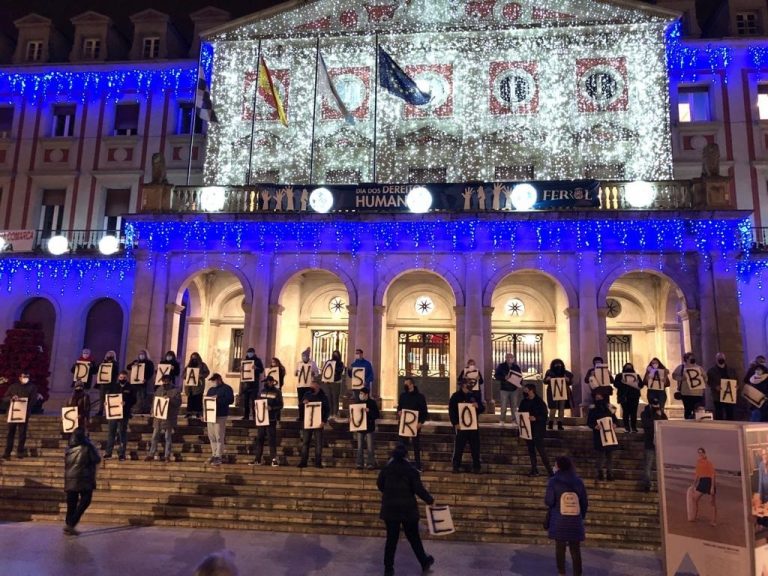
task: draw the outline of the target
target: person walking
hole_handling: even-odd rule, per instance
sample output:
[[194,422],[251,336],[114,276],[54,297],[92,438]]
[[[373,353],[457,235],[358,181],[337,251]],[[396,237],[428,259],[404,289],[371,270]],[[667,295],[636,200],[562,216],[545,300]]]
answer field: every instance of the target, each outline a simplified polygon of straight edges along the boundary
[[225,443],[226,424],[229,413],[229,407],[234,401],[234,392],[232,387],[223,382],[222,378],[218,373],[214,373],[210,378],[211,386],[208,390],[206,396],[216,398],[216,420],[207,422],[207,431],[212,453],[210,461],[212,465],[217,466],[222,464],[223,455]]
[[253,409],[253,401],[258,397],[260,383],[264,372],[264,366],[262,361],[256,354],[254,348],[248,348],[244,360],[253,362],[253,377],[241,378],[243,405],[243,415],[242,420],[247,421],[251,420],[251,412]]
[[511,372],[522,373],[520,366],[516,363],[514,354],[508,353],[504,362],[499,364],[494,373],[494,379],[499,383],[500,389],[500,418],[499,423],[504,426],[507,408],[509,408],[512,421],[516,426],[517,418],[517,411],[519,402],[518,397],[518,388],[508,381],[508,377]]
[[376,420],[380,418],[380,412],[378,407],[378,403],[369,396],[369,391],[365,386],[360,390],[359,401],[354,404],[365,404],[366,431],[356,433],[357,443],[357,448],[356,469],[363,469],[364,461],[364,451],[367,455],[367,470],[375,470],[377,466],[375,455],[374,436],[376,425]]
[[282,393],[276,380],[272,376],[268,376],[264,381],[263,389],[259,392],[258,399],[267,399],[268,420],[270,425],[257,427],[257,433],[254,442],[254,459],[250,464],[259,466],[263,464],[262,457],[265,440],[268,436],[271,464],[274,468],[280,465],[277,455],[277,428],[283,406],[284,405]]
[[586,490],[583,482],[574,469],[571,459],[565,456],[556,457],[555,473],[548,481],[545,496],[545,503],[548,508],[548,537],[555,541],[557,571],[559,576],[565,576],[566,572],[565,551],[569,548],[573,566],[573,576],[582,576],[582,563],[580,547],[580,543],[585,540],[584,520],[586,516],[588,507],[588,499]]
[[172,436],[178,424],[178,417],[182,401],[180,390],[176,387],[174,379],[168,374],[161,377],[161,385],[155,391],[154,397],[169,399],[166,414],[166,419],[162,419],[157,417],[153,417],[153,433],[149,452],[145,460],[150,461],[157,458],[157,450],[161,435],[163,435],[165,440],[165,447],[163,455],[159,460],[165,462],[170,462],[173,456],[172,449]]
[[117,380],[105,387],[104,394],[116,394],[121,396],[123,412],[122,418],[108,420],[108,436],[105,450],[104,459],[111,459],[115,440],[116,435],[119,441],[118,456],[119,461],[124,461],[126,457],[127,435],[128,423],[131,417],[131,412],[135,402],[134,390],[130,384],[127,371],[124,370],[119,372]]
[[622,408],[622,419],[625,432],[638,432],[637,425],[637,414],[641,395],[642,379],[636,372],[631,363],[625,363],[621,373],[617,374],[614,380],[614,385],[617,390],[618,401]]
[[[187,419],[194,418],[200,419],[202,415],[203,405],[202,399],[205,391],[205,381],[211,373],[207,365],[202,359],[199,353],[193,352],[184,373],[184,380],[185,390],[187,394]],[[195,368],[200,369],[196,380],[189,377],[189,368]]]
[[43,398],[38,392],[37,387],[30,379],[30,375],[28,371],[22,371],[19,375],[18,380],[7,389],[3,398],[5,401],[9,401],[23,399],[27,399],[26,412],[26,420],[22,423],[8,423],[6,443],[3,459],[10,459],[16,434],[18,431],[18,441],[16,454],[18,459],[23,459],[26,455],[25,450],[25,446],[30,416],[35,402]]
[[[554,427],[554,419],[557,418],[557,429],[560,431],[564,430],[563,420],[565,416],[565,411],[572,399],[571,387],[573,382],[573,374],[565,368],[564,362],[560,358],[552,360],[550,367],[544,375],[543,381],[547,386],[547,405],[549,409],[549,419],[547,427],[551,431]],[[553,391],[553,387],[551,383],[553,378],[564,378],[567,395],[567,400],[554,400]]]
[[[602,438],[603,431],[598,423],[598,421],[604,418],[611,418],[614,427],[618,424],[618,420],[610,406],[606,397],[600,392],[594,393],[594,406],[589,410],[587,418],[587,426],[593,431],[593,446],[598,455],[596,462],[596,479],[601,480],[606,479],[609,481],[614,481],[613,470],[613,451],[618,447],[615,445],[603,445]],[[604,468],[606,472],[605,477],[603,472]]]
[[645,454],[643,484],[643,491],[650,492],[651,488],[651,475],[656,456],[655,449],[655,422],[658,420],[666,420],[668,419],[661,406],[659,397],[650,398],[650,403],[646,406],[641,414],[641,421],[644,431],[644,448]]
[[406,445],[411,441],[413,445],[415,467],[421,472],[422,468],[420,440],[421,436],[421,430],[428,417],[428,408],[426,397],[420,392],[415,384],[414,379],[407,376],[404,380],[404,388],[398,399],[398,404],[396,409],[398,422],[400,421],[402,410],[412,410],[418,412],[418,420],[416,426],[416,435],[412,437],[399,436],[399,440]]
[[464,449],[469,442],[472,459],[472,471],[477,474],[481,472],[480,445],[479,429],[471,430],[462,430],[460,424],[459,403],[466,403],[474,405],[477,416],[484,412],[484,405],[479,391],[474,390],[475,380],[463,380],[459,389],[449,398],[449,417],[455,433],[454,448],[452,459],[452,468],[454,473],[460,473]]
[[426,554],[419,533],[419,511],[416,496],[431,506],[436,501],[423,485],[419,473],[407,459],[407,448],[400,443],[395,448],[389,461],[380,472],[377,481],[377,486],[382,495],[380,515],[386,526],[386,540],[384,558],[385,576],[394,576],[394,562],[401,526],[423,571],[428,571],[435,562],[434,557]]
[[[314,459],[315,467],[322,469],[323,429],[328,420],[330,409],[328,398],[320,387],[320,383],[314,378],[311,382],[310,388],[304,395],[301,403],[299,406],[299,415],[302,437],[302,443],[299,468],[307,467],[309,454],[309,449],[313,435],[315,438],[315,455]],[[320,416],[322,424],[320,428],[305,428],[305,412],[307,404],[317,402],[321,404]]]
[[528,476],[539,476],[537,465],[536,453],[537,451],[548,476],[552,476],[552,469],[545,451],[544,442],[546,431],[546,425],[548,412],[547,407],[544,402],[536,393],[536,385],[532,383],[526,383],[523,388],[525,396],[520,405],[519,412],[528,412],[530,420],[532,441],[526,439],[526,443],[531,466]]
[[65,472],[64,487],[66,494],[67,509],[65,519],[64,533],[75,536],[80,535],[76,527],[91,502],[93,492],[96,488],[96,473],[97,467],[101,460],[98,451],[89,440],[84,428],[77,428],[71,436],[65,456]]

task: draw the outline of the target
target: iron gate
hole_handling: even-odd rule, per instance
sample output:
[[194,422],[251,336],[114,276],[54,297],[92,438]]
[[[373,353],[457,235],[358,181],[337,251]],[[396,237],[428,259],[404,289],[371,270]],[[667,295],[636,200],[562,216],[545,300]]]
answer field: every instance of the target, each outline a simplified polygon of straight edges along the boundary
[[543,333],[492,333],[492,350],[493,368],[506,361],[506,354],[513,353],[523,373],[534,373],[543,374]]
[[617,374],[621,372],[624,364],[632,362],[631,346],[632,342],[632,335],[613,335],[609,334],[607,337],[607,356],[606,361],[612,373]]
[[450,389],[449,381],[450,375],[450,344],[449,333],[407,332],[399,332],[398,339],[398,382],[401,389],[405,377],[413,377],[419,389],[426,397],[428,404],[445,404],[449,401]]
[[343,361],[347,359],[348,335],[348,331],[344,330],[312,330],[312,342],[311,351],[312,357],[321,369],[323,362],[331,359],[333,351],[339,350]]

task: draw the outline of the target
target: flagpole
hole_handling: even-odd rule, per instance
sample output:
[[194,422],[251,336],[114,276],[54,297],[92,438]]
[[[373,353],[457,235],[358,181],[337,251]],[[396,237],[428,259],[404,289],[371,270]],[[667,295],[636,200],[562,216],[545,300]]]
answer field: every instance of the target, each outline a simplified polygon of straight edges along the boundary
[[375,56],[374,93],[374,115],[373,138],[373,151],[372,155],[373,159],[372,178],[373,183],[377,182],[376,178],[377,166],[376,168],[377,150],[377,107],[378,101],[379,69],[379,55],[378,32],[375,33]]
[[250,185],[252,178],[252,160],[254,145],[257,98],[259,87],[259,83],[261,64],[261,40],[259,38],[257,52],[257,64],[256,77],[254,87],[254,93],[252,101],[252,113],[251,130],[249,146],[249,156],[247,176],[247,184]]
[[317,111],[317,99],[318,77],[318,73],[320,53],[319,54],[320,39],[318,34],[316,45],[316,60],[314,84],[313,110],[312,125],[310,149],[310,173],[309,184],[313,184],[314,166],[315,138],[316,115]]
[[201,41],[199,49],[198,60],[198,66],[195,71],[194,94],[191,123],[191,131],[189,145],[186,184],[188,186],[190,185],[192,164],[193,151],[197,112],[199,87],[199,76],[202,65],[202,55],[203,47]]

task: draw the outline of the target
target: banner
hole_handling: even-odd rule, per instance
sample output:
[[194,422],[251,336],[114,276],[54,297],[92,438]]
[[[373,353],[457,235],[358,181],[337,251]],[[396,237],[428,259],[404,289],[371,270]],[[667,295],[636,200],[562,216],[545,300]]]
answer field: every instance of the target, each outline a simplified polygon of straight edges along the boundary
[[241,382],[254,382],[256,378],[255,373],[255,361],[251,360],[243,360],[240,367],[241,369]]
[[217,419],[217,406],[216,397],[203,397],[203,421],[207,423],[215,423]]
[[589,380],[589,384],[591,389],[608,386],[612,386],[612,379],[608,365],[604,364],[597,364],[594,368]]
[[264,377],[265,379],[270,376],[272,377],[274,381],[280,384],[280,371],[279,367],[268,367],[265,371]]
[[418,411],[412,410],[404,409],[400,411],[400,416],[398,426],[398,435],[402,437],[416,437],[418,434],[418,419],[419,415]]
[[426,505],[426,517],[430,535],[437,536],[445,535],[454,533],[455,529],[450,512],[449,506],[445,505],[439,506],[433,506]]
[[478,430],[478,422],[476,406],[472,403],[460,403],[458,405],[458,430],[463,431]]
[[297,370],[297,387],[308,387],[312,377],[312,364],[308,363],[302,363]]
[[682,370],[683,374],[682,383],[682,395],[687,396],[703,396],[706,385],[706,378],[701,368],[697,366],[684,366]]
[[166,375],[170,375],[173,368],[172,364],[165,363],[161,363],[157,365],[157,371],[155,375],[155,386],[158,386],[162,385],[162,377]]
[[719,402],[724,403],[735,404],[737,401],[738,384],[736,380],[730,379],[721,379],[720,381]]
[[351,390],[357,390],[362,389],[365,385],[365,367],[352,367],[351,370]]
[[73,382],[82,381],[80,382],[88,383],[90,367],[90,363],[86,361],[77,361],[74,366],[73,375]]
[[5,250],[9,252],[30,252],[34,251],[35,230],[4,230],[0,232],[0,238],[3,238],[9,245]]
[[9,406],[7,416],[7,421],[9,424],[16,423],[25,423],[27,420],[27,409],[29,400],[26,398],[17,398],[11,400]]
[[199,381],[200,367],[188,367],[185,372],[184,381],[184,386],[197,386]]
[[321,382],[326,383],[334,383],[336,361],[330,360],[325,362],[322,369],[321,374]]
[[648,386],[649,390],[656,390],[663,391],[665,387],[667,379],[667,371],[664,369],[656,369],[650,368],[648,372]]
[[362,403],[349,404],[350,415],[349,422],[349,428],[350,432],[367,432],[367,417],[366,404]]
[[558,378],[550,378],[550,386],[552,393],[553,401],[568,401],[568,391],[567,380],[563,376]]
[[766,401],[766,396],[755,387],[750,384],[745,384],[742,389],[742,395],[750,404],[756,408],[761,408]]
[[75,406],[69,406],[65,407],[62,407],[61,411],[62,415],[62,429],[64,433],[72,433],[78,426],[78,408]]
[[114,364],[111,362],[105,362],[100,364],[98,368],[96,381],[97,385],[103,385],[111,383],[112,379],[112,373]]
[[523,378],[520,372],[513,371],[509,371],[505,380],[510,384],[516,389],[521,388],[522,384],[522,380]]
[[600,436],[601,445],[604,447],[613,446],[618,446],[618,441],[612,417],[605,417],[597,420],[597,425]]
[[638,374],[632,373],[622,373],[622,383],[627,386],[637,389],[639,389],[639,381],[640,379]]

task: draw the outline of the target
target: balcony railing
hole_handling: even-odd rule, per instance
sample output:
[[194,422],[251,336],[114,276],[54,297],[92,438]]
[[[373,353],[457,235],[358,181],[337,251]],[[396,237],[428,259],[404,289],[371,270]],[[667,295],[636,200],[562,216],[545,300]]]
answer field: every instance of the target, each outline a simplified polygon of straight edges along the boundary
[[756,253],[768,253],[768,227],[754,227],[752,230],[752,239],[751,252]]
[[600,210],[671,210],[690,209],[695,206],[691,180],[676,180],[674,181],[667,181],[645,182],[649,194],[650,204],[646,207],[640,207],[636,205],[641,198],[636,198],[637,192],[632,190],[634,183],[614,181],[601,182],[599,188]]
[[0,254],[9,254],[29,252],[38,253],[49,253],[48,241],[55,236],[61,236],[66,238],[66,253],[101,253],[102,241],[107,235],[117,238],[116,244],[112,241],[112,247],[117,249],[113,254],[120,254],[130,247],[134,247],[134,243],[126,238],[125,234],[121,231],[109,230],[36,230],[30,247],[28,243],[24,244],[20,243],[15,247],[11,242]]

